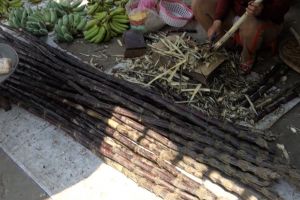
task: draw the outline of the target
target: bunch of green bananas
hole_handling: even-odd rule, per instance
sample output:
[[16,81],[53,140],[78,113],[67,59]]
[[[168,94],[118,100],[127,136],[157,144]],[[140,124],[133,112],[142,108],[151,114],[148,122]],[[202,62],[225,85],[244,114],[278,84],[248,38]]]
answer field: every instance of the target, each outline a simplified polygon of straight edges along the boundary
[[42,0],[28,0],[29,3],[36,4],[40,3]]
[[88,15],[93,15],[102,11],[107,11],[117,6],[122,7],[124,7],[128,0],[89,0],[88,2],[87,11]]
[[44,9],[34,10],[34,11],[29,8],[23,9],[25,8],[19,8],[11,11],[9,15],[9,23],[11,27],[25,29],[29,32],[37,36],[43,36],[48,34],[48,30],[52,30],[58,18],[57,16],[57,12],[53,9]]
[[26,30],[34,35],[39,36],[44,36],[48,34],[48,30],[51,30],[57,20],[57,16],[56,11],[52,10],[44,9],[40,10],[36,10],[31,13],[33,14],[29,14],[27,18],[26,26]]
[[58,19],[58,15],[56,10],[51,8],[49,9],[41,9],[39,12],[39,16],[44,16],[41,19],[45,24],[48,30],[52,30]]
[[49,3],[47,5],[48,8],[52,8],[57,10],[59,14],[59,17],[61,17],[67,14],[69,14],[73,13],[73,14],[77,13],[81,15],[86,15],[85,8],[87,6],[83,5],[80,4],[82,4],[82,0],[72,1],[72,2],[69,0],[64,0],[59,3],[58,3],[54,1],[49,1]]
[[19,9],[14,9],[10,11],[8,21],[10,26],[16,28],[25,29],[26,27],[26,23],[28,19],[28,15],[32,14],[33,11],[29,8],[27,9],[21,8],[17,8]]
[[0,0],[0,18],[5,16],[7,17],[9,13],[10,10],[15,8],[19,8],[23,6],[23,4],[22,0]]
[[92,43],[97,43],[109,41],[111,38],[116,36],[122,33],[130,27],[128,26],[129,20],[127,14],[126,16],[125,10],[124,8],[118,7],[114,9],[113,8],[110,12],[104,11],[100,12],[94,15],[94,18],[87,22],[87,24],[85,28],[84,35],[85,40],[86,40]]
[[56,24],[54,29],[55,31],[57,40],[61,42],[72,42],[74,39],[74,37],[82,33],[87,23],[87,21],[86,17],[80,15],[80,14],[77,13],[75,14],[64,15],[63,18],[59,19],[57,24]]

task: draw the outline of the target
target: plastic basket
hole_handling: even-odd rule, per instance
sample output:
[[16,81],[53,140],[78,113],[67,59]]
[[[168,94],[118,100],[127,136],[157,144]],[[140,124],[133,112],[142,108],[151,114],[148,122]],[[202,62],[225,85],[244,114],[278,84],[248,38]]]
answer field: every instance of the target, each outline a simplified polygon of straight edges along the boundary
[[171,26],[176,27],[182,27],[186,25],[187,23],[193,16],[192,10],[185,4],[183,2],[176,0],[161,0],[159,4],[159,12],[160,16],[165,23]]

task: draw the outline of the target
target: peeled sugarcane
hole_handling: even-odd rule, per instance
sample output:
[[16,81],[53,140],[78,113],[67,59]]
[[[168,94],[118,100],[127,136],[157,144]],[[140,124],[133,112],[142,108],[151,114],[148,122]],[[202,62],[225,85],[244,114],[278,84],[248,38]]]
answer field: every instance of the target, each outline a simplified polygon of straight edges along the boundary
[[[213,196],[210,192],[206,191],[206,189],[197,184],[195,185],[192,180],[189,180],[189,182],[184,183],[189,187],[185,187],[184,184],[181,184],[181,180],[188,180],[182,176],[179,180],[174,179],[173,185],[174,183],[176,187],[181,188],[185,188],[184,190],[189,192],[192,193],[198,194],[200,199],[206,195],[203,194],[207,193],[206,198],[204,199],[208,199],[209,196]],[[58,105],[54,107],[51,106],[51,103],[46,102],[34,96],[34,94],[29,95],[29,93],[23,93],[27,96],[25,97],[28,98],[35,97],[33,101],[42,103],[44,102],[44,107],[45,111],[48,107],[48,111],[45,112],[51,112],[51,109],[53,109],[57,108],[56,113],[58,115],[60,115],[66,118],[73,115],[71,114],[64,113],[60,110],[63,110],[63,108],[58,109],[59,107]],[[123,140],[120,134],[116,135],[117,133],[113,130],[109,132],[113,136],[117,138],[121,141],[130,146],[130,144],[135,145],[123,137]],[[102,131],[106,128],[98,127],[94,130],[102,130]],[[103,138],[98,136],[98,138],[106,142],[107,138]],[[80,121],[74,118],[70,121],[74,122],[79,121],[76,123],[80,122]],[[17,90],[17,93],[21,91],[15,88],[12,90]],[[16,83],[15,81],[11,81],[12,83]],[[88,131],[86,132],[90,133],[93,131]],[[84,130],[88,130],[87,128]],[[25,88],[22,89],[26,90]],[[75,117],[77,114],[76,112]],[[15,95],[17,95],[16,92]],[[171,167],[167,168],[170,169],[170,168]],[[174,172],[174,171],[175,170],[171,171]],[[77,125],[80,126],[82,125]]]
[[[99,126],[98,128],[100,128]],[[127,144],[128,144],[128,143],[127,142]]]
[[[227,31],[225,35],[217,42],[213,45],[213,49],[216,50],[218,49],[231,37],[239,28],[247,19],[249,15],[248,12],[245,12],[244,15],[241,16],[237,22],[236,21],[234,25],[233,25],[229,31]],[[264,1],[262,0],[255,0],[254,3],[255,4],[260,4]]]
[[[53,112],[49,109],[48,109],[50,105],[46,102],[44,103],[49,105],[41,106],[42,110],[42,116],[52,115],[54,116],[52,120],[50,121],[53,121],[53,119],[57,119],[61,124],[59,124],[60,127],[63,126],[67,125],[72,127],[76,127],[75,130],[80,132],[87,133],[84,135],[88,138],[92,139],[93,142],[98,141],[100,141],[101,145],[104,145],[108,143],[112,143],[113,141],[114,140],[107,138],[109,137],[103,137],[98,134],[94,135],[96,133],[92,134],[90,134],[94,132],[88,128],[87,127],[83,128],[85,125],[78,123],[80,122],[76,117],[72,118],[73,114],[71,113],[64,113],[59,110],[63,108],[61,108]],[[178,187],[181,188],[185,188],[185,190],[189,190],[191,193],[193,189],[199,191],[204,192],[206,191],[207,195],[207,200],[211,195],[211,197],[215,196],[202,187],[199,186],[199,185],[192,182],[182,182],[185,180],[181,178],[177,180],[176,181],[177,177],[170,178],[171,174],[168,174],[169,178],[167,178],[174,182],[168,183],[164,182],[167,180],[162,181],[167,187],[174,188],[176,185],[178,189]],[[180,194],[186,196],[186,198],[178,198],[181,199],[188,199],[192,200],[197,198],[187,194],[184,192],[178,191]],[[152,165],[152,171],[156,173],[156,176],[152,176],[157,178],[157,173],[159,173],[162,177],[162,174],[160,174],[162,170],[156,169],[154,165]],[[116,157],[120,156],[121,152],[115,152],[118,150],[115,148],[111,148],[111,151],[113,151],[113,155]],[[31,101],[31,102],[36,104],[37,107],[40,104],[34,101],[39,101],[36,97],[35,100]],[[25,97],[21,97],[17,93],[13,93],[21,99]],[[14,89],[9,91],[11,92],[14,90],[17,92],[21,92],[17,89]],[[161,182],[160,180],[156,178],[156,183]],[[131,160],[131,163],[137,163],[137,161],[135,161]],[[132,166],[129,170],[135,171]],[[139,167],[145,167],[145,163],[142,163],[144,164]],[[70,122],[66,120],[68,119],[66,118],[71,118]],[[205,193],[201,193],[203,198]],[[29,108],[33,108],[36,106],[32,106]],[[97,133],[100,133],[98,129]],[[173,183],[175,186],[171,186]],[[139,160],[143,160],[141,159],[136,159]],[[187,186],[189,187],[185,187],[185,185]],[[134,156],[133,153],[132,156]]]
[[38,111],[31,106],[29,108],[25,106],[25,108],[37,115],[49,121],[62,129],[71,135],[75,139],[98,155],[108,164],[114,166],[112,167],[118,166],[117,169],[136,182],[141,186],[151,191],[160,197],[164,199],[189,200],[195,200],[196,198],[186,193],[178,194],[178,191],[174,187],[162,180],[156,175],[151,176],[144,171],[146,170],[142,170],[137,166],[133,165],[131,162],[112,152],[112,148],[107,143],[103,142],[98,143],[91,139],[88,139],[85,134],[78,132],[78,128],[71,128],[65,123],[62,124],[57,115],[51,116],[51,114],[47,113],[43,110]]

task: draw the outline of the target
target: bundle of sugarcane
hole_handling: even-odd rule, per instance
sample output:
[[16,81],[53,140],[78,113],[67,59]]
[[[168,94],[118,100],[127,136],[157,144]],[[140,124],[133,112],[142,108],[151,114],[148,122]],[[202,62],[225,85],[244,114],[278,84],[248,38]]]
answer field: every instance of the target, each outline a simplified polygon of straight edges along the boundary
[[18,70],[0,87],[5,91],[22,106],[35,114],[44,118],[62,128],[74,138],[135,181],[164,199],[214,199],[218,197],[210,191],[200,182],[196,181],[187,174],[191,174],[201,179],[208,179],[243,199],[279,199],[278,195],[270,189],[273,183],[280,178],[292,178],[299,182],[299,175],[284,162],[276,153],[276,148],[274,144],[263,139],[260,132],[209,118],[201,113],[184,106],[176,105],[152,91],[102,73],[65,52],[53,48],[26,33],[15,35],[11,30],[1,29],[0,34],[18,52],[20,60]]

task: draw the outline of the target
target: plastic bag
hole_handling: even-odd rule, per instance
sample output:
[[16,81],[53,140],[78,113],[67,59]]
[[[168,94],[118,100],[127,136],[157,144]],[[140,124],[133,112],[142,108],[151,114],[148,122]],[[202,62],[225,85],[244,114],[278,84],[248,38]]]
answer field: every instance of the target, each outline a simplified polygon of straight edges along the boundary
[[165,24],[160,17],[157,11],[157,0],[129,0],[129,1],[126,5],[126,9],[128,14],[132,30],[133,29],[138,30],[144,32],[151,32],[156,31],[162,28]]
[[143,10],[151,9],[154,10],[156,9],[156,4],[157,4],[156,0],[140,0],[138,5],[138,9]]

